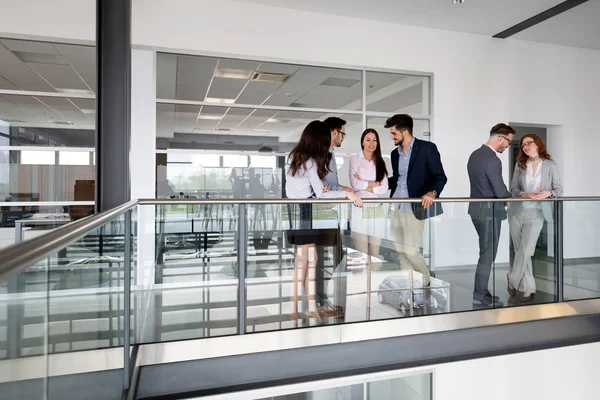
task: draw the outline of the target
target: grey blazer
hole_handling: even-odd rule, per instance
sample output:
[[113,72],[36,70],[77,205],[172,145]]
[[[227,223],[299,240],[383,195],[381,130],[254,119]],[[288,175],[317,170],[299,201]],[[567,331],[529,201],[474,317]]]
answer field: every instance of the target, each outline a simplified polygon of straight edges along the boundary
[[[540,188],[543,190],[548,190],[552,191],[552,197],[561,197],[563,194],[563,187],[557,165],[552,159],[542,160],[541,181]],[[526,175],[526,170],[520,169],[517,163],[514,169],[513,178],[511,184],[511,191],[514,197],[520,197],[521,193],[525,191]],[[545,220],[549,222],[553,222],[553,210],[552,203],[548,202],[542,202],[542,212]],[[511,203],[511,211],[518,211],[521,207],[522,203],[518,202]]]
[[[508,198],[512,196],[505,184],[502,177],[502,164],[495,151],[484,145],[472,153],[468,161],[467,168],[470,184],[470,198]],[[505,203],[494,203],[484,202],[482,203],[470,203],[468,211],[469,215],[475,218],[488,218],[493,217],[502,219],[506,219]]]

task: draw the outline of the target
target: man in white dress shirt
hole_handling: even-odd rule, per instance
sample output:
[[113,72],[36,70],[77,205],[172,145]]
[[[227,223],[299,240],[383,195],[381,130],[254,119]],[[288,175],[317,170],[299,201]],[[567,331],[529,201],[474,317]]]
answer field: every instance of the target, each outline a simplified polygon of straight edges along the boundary
[[[345,138],[346,134],[345,129],[346,121],[338,117],[329,117],[323,121],[329,126],[331,135],[331,150],[332,155],[329,167],[329,171],[323,182],[329,191],[346,191],[355,192],[352,188],[340,185],[338,177],[338,171],[334,149],[340,147]],[[338,312],[343,306],[339,304],[335,305],[328,302],[327,299],[325,280],[325,254],[323,246],[316,245],[318,257],[315,272],[315,297],[317,306],[320,313]],[[331,277],[342,260],[336,258],[333,262],[333,268],[331,271]],[[338,255],[338,252],[333,253]]]
[[346,135],[345,129],[346,121],[338,117],[329,117],[323,121],[329,126],[331,133],[331,149],[332,157],[329,166],[330,171],[325,178],[324,183],[330,191],[342,191],[342,190],[354,192],[352,188],[345,186],[339,185],[337,164],[334,150],[337,147],[341,147]]

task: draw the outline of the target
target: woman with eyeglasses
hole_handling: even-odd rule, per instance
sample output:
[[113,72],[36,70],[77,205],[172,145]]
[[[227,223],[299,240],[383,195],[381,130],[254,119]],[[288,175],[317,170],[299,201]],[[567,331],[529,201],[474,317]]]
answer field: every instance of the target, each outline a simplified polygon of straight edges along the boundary
[[[285,167],[286,175],[286,197],[293,199],[322,198],[347,198],[353,201],[355,206],[362,207],[362,202],[359,196],[353,192],[345,191],[330,191],[324,185],[323,180],[329,171],[329,167],[332,155],[330,151],[331,134],[328,125],[320,121],[312,121],[305,128],[298,143],[290,153]],[[309,266],[314,268],[317,261],[315,242],[319,236],[319,230],[312,230],[312,204],[299,204],[299,213],[298,218],[292,218],[291,211],[288,211],[291,235],[288,235],[288,241],[296,245],[294,290],[292,301],[294,302],[294,318],[297,318],[297,304],[298,298],[297,281],[301,282],[304,293],[308,298],[309,290]],[[320,317],[318,310],[308,314],[316,316],[319,321]]]
[[563,187],[557,166],[548,153],[542,140],[536,134],[528,134],[520,139],[519,146],[519,153],[515,167],[511,187],[512,195],[537,201],[517,202],[511,203],[509,215],[510,232],[515,254],[513,263],[507,276],[508,282],[508,291],[511,296],[515,296],[518,290],[522,292],[521,302],[531,302],[536,291],[536,285],[532,265],[532,257],[535,251],[538,238],[543,227],[544,220],[553,223],[552,208],[552,202],[538,202],[543,199],[559,197],[563,195]]
[[[378,132],[374,129],[366,129],[361,136],[361,152],[351,157],[349,164],[349,175],[351,186],[361,198],[376,198],[388,192],[388,174],[386,165],[382,155]],[[367,265],[372,271],[375,266],[372,259],[379,256],[379,248],[386,224],[383,205],[377,204],[365,204],[363,208],[353,208],[351,219],[351,231],[356,250],[367,255]]]

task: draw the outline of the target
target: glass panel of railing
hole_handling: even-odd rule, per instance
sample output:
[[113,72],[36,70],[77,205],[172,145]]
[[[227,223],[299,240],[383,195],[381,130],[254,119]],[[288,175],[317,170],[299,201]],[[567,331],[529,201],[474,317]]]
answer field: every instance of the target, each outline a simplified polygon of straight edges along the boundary
[[[366,203],[362,209],[349,204],[316,203],[291,205],[256,204],[248,205],[247,316],[246,330],[250,332],[444,313],[553,302],[556,298],[556,279],[554,255],[555,226],[552,219],[546,220],[541,205],[546,204],[552,208],[552,202],[538,203],[472,202],[439,203],[426,211],[417,203]],[[424,257],[424,243],[431,243],[431,257]]]
[[571,300],[595,298],[600,297],[600,248],[597,241],[600,236],[600,201],[563,201],[563,242],[564,300]]
[[116,347],[123,346],[124,322],[124,278],[126,257],[131,257],[125,251],[127,215],[123,214],[105,223],[100,227],[87,232],[84,237],[72,243],[58,253],[56,257],[50,260],[50,272],[49,276],[50,300],[49,308],[51,321],[49,342],[51,353]]
[[[46,393],[48,370],[49,335],[53,334],[48,313],[49,304],[47,279],[52,266],[52,260],[57,258],[57,254],[53,254],[48,257],[36,263],[21,273],[10,277],[0,285],[0,365],[3,372],[0,376],[0,398],[20,398],[26,386],[32,398],[45,398]],[[17,359],[28,357],[27,369],[16,367]],[[35,384],[31,383],[31,378],[36,378]]]
[[[125,215],[120,215],[98,228],[87,232],[85,236],[46,258],[43,264],[38,263],[34,266],[27,269],[14,283],[14,287],[7,286],[8,297],[15,293],[21,296],[23,303],[22,318],[8,319],[7,324],[15,329],[18,346],[13,358],[40,354],[44,347],[46,329],[48,333],[48,354],[72,351],[123,346],[123,276],[125,264],[125,255],[124,251]],[[48,297],[47,307],[42,309],[40,302],[45,303]],[[49,323],[44,320],[47,311]]]
[[138,258],[132,292],[138,309],[136,343],[146,343],[219,336],[238,333],[238,309],[237,302],[238,280],[238,224],[240,208],[238,204],[224,204],[215,202],[208,204],[180,205],[143,205],[138,207],[138,220],[141,225],[137,240]]

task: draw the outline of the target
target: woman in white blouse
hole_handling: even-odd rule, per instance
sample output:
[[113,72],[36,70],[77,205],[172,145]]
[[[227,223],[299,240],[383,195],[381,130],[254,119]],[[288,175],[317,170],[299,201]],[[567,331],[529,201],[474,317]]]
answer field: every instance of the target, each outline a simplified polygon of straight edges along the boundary
[[[298,143],[290,153],[286,166],[286,197],[293,199],[322,198],[347,198],[353,201],[357,207],[362,207],[361,198],[353,192],[345,191],[330,191],[323,185],[323,180],[327,174],[332,155],[330,151],[331,135],[328,125],[320,121],[312,121],[305,128]],[[294,314],[297,315],[297,282],[301,280],[304,293],[308,296],[309,290],[308,283],[309,279],[308,268],[316,266],[317,256],[315,249],[315,237],[318,233],[305,232],[297,232],[293,237],[293,242],[296,246],[294,295],[293,299],[295,310]],[[312,230],[312,204],[299,204],[299,220],[294,227],[290,226],[290,233],[294,234],[294,230]],[[291,212],[290,215],[290,224],[292,224]],[[313,313],[318,317],[318,313]]]
[[[378,132],[374,129],[366,129],[361,136],[361,152],[350,159],[349,171],[351,186],[361,198],[376,198],[388,192],[388,181],[386,164],[382,156]],[[379,204],[369,204],[362,208],[354,208],[352,213],[351,228],[355,249],[367,255],[367,263],[371,269],[375,266],[372,262],[372,257],[378,257],[381,239],[385,233],[386,221],[384,207]]]
[[[532,257],[535,251],[537,242],[545,220],[552,223],[552,203],[548,202],[530,201],[532,202],[515,202],[511,203],[509,215],[510,231],[515,253],[514,260],[507,277],[508,281],[508,291],[511,296],[516,296],[517,289],[524,293],[520,300],[524,302],[532,302],[536,287],[532,266]],[[562,196],[563,187],[556,163],[550,157],[542,140],[536,134],[529,134],[521,138],[519,145],[520,149],[511,184],[511,193],[515,196],[537,200]]]

